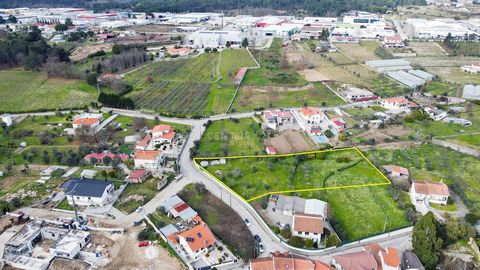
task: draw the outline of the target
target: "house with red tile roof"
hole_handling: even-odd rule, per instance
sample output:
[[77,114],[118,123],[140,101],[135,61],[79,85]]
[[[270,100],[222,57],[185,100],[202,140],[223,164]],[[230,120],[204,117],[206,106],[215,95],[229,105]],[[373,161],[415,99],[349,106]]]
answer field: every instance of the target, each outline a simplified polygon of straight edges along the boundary
[[389,97],[391,98],[386,98],[381,100],[380,102],[381,106],[389,110],[395,110],[410,109],[418,107],[418,106],[415,102],[405,99],[407,98],[401,97]]
[[300,115],[307,124],[318,124],[328,120],[328,119],[324,113],[320,108],[314,107],[302,107],[299,111]]
[[426,180],[424,181],[413,181],[410,190],[410,195],[413,204],[422,203],[427,201],[432,203],[436,203],[446,205],[448,201],[450,195],[448,187],[446,184],[439,182],[435,182]]
[[93,132],[96,131],[95,130],[100,124],[103,119],[103,115],[101,114],[84,113],[78,116],[74,117],[72,124],[73,129],[76,130],[83,127],[88,127],[92,133]]
[[154,127],[151,134],[152,134],[153,142],[154,145],[166,143],[171,143],[174,138],[176,133],[174,129],[170,126],[161,124],[163,125],[158,125]]
[[395,248],[391,247],[387,247],[386,249],[382,248],[378,243],[373,243],[364,247],[364,250],[372,254],[377,262],[377,270],[400,270],[401,259],[399,253]]
[[271,257],[252,259],[249,262],[249,269],[252,270],[333,270],[335,269],[322,262],[311,260],[305,257],[289,253],[288,252],[281,253],[277,251],[269,256]]
[[387,166],[383,166],[383,168],[390,176],[395,177],[409,176],[409,170],[406,168],[395,165],[385,165]]
[[157,169],[160,165],[160,151],[154,150],[138,150],[134,152],[134,164],[135,168],[152,169]]
[[368,251],[363,250],[363,251],[358,252],[339,255],[333,256],[331,261],[331,265],[335,266],[336,270],[378,270],[378,265],[376,260],[374,256]]
[[263,112],[262,116],[268,127],[272,129],[275,129],[280,126],[290,125],[294,123],[294,119],[293,114],[289,111],[275,109],[273,110],[267,110]]
[[135,148],[137,150],[146,150],[152,138],[152,136],[151,134],[147,134],[144,138],[137,142]]
[[136,170],[131,173],[127,178],[126,180],[133,183],[141,183],[145,180],[151,175],[150,172],[145,169],[139,169],[141,170]]
[[324,218],[319,215],[315,215],[300,213],[296,213],[293,215],[292,228],[292,235],[311,239],[315,242],[319,243],[321,241],[321,237],[323,233],[323,222]]
[[404,42],[403,41],[400,36],[385,36],[383,41],[382,43],[383,47],[388,48],[400,48],[405,46]]

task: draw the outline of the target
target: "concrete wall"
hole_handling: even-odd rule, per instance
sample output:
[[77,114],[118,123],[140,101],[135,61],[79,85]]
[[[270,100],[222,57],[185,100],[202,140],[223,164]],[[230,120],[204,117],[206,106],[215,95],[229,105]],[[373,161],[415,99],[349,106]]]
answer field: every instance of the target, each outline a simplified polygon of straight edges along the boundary
[[480,157],[480,151],[475,150],[464,146],[449,142],[444,141],[442,140],[438,140],[434,138],[433,137],[432,142],[433,144],[442,146],[448,148],[449,148],[455,151],[469,155],[477,157]]

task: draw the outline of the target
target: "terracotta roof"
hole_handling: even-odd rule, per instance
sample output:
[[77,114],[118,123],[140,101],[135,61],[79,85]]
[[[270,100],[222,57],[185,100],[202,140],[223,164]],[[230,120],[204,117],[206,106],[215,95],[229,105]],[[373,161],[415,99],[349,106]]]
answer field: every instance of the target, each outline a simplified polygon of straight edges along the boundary
[[[209,246],[215,244],[216,240],[213,234],[207,224],[202,221],[200,223],[191,229],[178,233],[178,236],[185,239],[186,242],[192,251],[195,252],[203,247],[204,249],[208,249]],[[187,242],[187,238],[192,240],[188,241]]]
[[373,255],[366,251],[359,252],[333,256],[333,258],[337,263],[341,265],[344,270],[371,270],[377,268],[377,263]]
[[321,109],[312,107],[303,107],[300,109],[300,113],[305,116],[310,116],[316,114],[322,114],[322,113]]
[[385,98],[384,101],[388,103],[406,103],[409,101],[403,97],[391,97],[389,98]]
[[150,141],[152,137],[152,136],[153,135],[149,134],[147,135],[141,140],[136,143],[136,146],[143,147],[147,146]]
[[76,119],[72,122],[73,124],[89,126],[96,124],[100,120],[97,118],[80,118]]
[[304,257],[296,255],[290,254],[288,252],[284,253],[277,252],[270,255],[272,256],[268,258],[259,258],[250,260],[250,264],[251,270],[333,270],[335,269],[319,261],[314,261]]
[[189,48],[168,48],[167,51],[171,54],[182,53],[189,52],[192,50]]
[[426,180],[424,181],[414,181],[413,183],[415,190],[416,193],[429,195],[450,196],[448,187],[445,183],[435,182]]
[[372,254],[377,262],[377,268],[378,270],[382,270],[382,265],[380,257],[380,251],[384,251],[382,247],[380,247],[377,243],[373,243],[364,247],[364,251],[365,250]]
[[142,177],[146,172],[146,170],[144,169],[140,169],[142,170],[137,170],[130,174],[129,177],[131,179],[138,179]]
[[400,257],[397,250],[394,248],[390,247],[389,246],[385,252],[385,250],[381,250],[380,253],[383,258],[385,264],[392,267],[399,267],[400,265]]
[[134,155],[135,157],[135,159],[152,160],[155,160],[160,153],[159,151],[153,150],[137,150]]
[[294,215],[293,220],[293,230],[296,231],[306,232],[313,233],[317,233],[322,234],[323,232],[323,218],[319,216],[309,215],[305,215],[301,214],[303,215]]
[[168,132],[174,129],[171,126],[162,124],[160,125],[156,125],[153,129],[152,131],[155,132]]
[[391,165],[390,167],[392,172],[393,174],[393,172],[408,176],[409,174],[409,172],[407,168],[402,167],[395,165]]
[[266,148],[267,152],[274,153],[276,153],[276,148],[272,146],[267,146]]
[[175,136],[176,132],[175,134],[175,131],[171,130],[169,132],[165,133],[163,133],[160,137],[167,140],[172,140]]
[[91,153],[86,155],[85,158],[85,159],[90,160],[88,159],[94,158],[97,160],[104,160],[102,159],[108,156],[112,159],[113,159],[117,156],[118,157],[123,161],[127,160],[130,157],[126,154],[120,154],[116,155],[110,152],[109,153],[105,153],[101,152],[103,153]]
[[400,36],[385,36],[384,39],[386,41],[392,41],[401,42],[402,40]]
[[189,206],[189,205],[184,202],[183,202],[181,203],[180,203],[175,206],[174,205],[174,209],[178,212],[180,212],[190,207]]

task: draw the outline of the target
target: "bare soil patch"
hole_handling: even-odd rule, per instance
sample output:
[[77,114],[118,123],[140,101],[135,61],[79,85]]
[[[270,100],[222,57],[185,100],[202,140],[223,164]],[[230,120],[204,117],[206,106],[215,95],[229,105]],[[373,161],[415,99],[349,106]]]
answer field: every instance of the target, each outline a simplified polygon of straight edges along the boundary
[[50,266],[49,270],[86,270],[90,268],[88,264],[84,262],[76,260],[69,260],[60,258],[55,258]]
[[313,145],[306,140],[308,140],[304,135],[297,131],[289,129],[290,130],[286,130],[277,136],[267,139],[265,142],[266,145],[270,145],[276,148],[278,154],[285,154],[292,153],[309,151],[313,150]]
[[298,72],[309,82],[314,82],[325,81],[330,80],[330,78],[322,72],[316,69],[305,69]]
[[73,61],[77,61],[85,58],[89,55],[96,52],[101,50],[106,51],[110,51],[112,50],[113,44],[109,43],[104,44],[90,45],[78,47],[72,54],[69,58]]

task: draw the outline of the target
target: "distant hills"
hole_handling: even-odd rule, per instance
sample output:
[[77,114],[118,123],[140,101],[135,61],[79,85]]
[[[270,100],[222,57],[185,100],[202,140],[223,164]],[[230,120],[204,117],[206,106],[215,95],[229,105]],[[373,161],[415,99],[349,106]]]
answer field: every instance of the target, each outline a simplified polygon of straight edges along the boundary
[[105,11],[115,9],[126,9],[141,12],[155,12],[159,11],[174,12],[213,12],[252,8],[264,8],[280,10],[290,13],[301,10],[310,15],[325,16],[335,16],[350,10],[359,10],[383,13],[390,9],[400,5],[426,5],[425,0],[114,0],[110,1],[100,0],[10,0],[0,2],[0,8],[25,7],[64,7],[68,6],[92,8],[96,11]]

